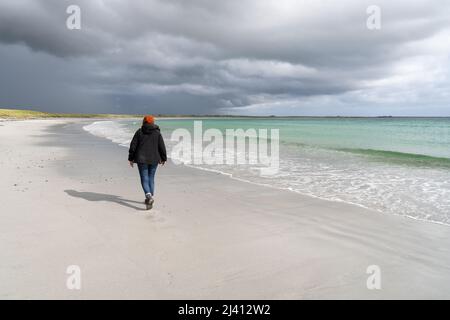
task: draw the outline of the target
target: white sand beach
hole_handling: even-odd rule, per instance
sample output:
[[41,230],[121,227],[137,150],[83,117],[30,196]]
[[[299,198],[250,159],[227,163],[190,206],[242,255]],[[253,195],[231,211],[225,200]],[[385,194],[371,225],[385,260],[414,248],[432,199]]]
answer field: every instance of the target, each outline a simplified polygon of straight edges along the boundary
[[[145,211],[137,171],[127,165],[127,149],[81,130],[88,120],[63,120],[0,121],[0,207],[0,299],[308,299],[383,299],[450,298],[450,227],[377,212],[346,204],[307,197],[295,193],[238,181],[222,175],[168,163],[158,169],[154,210]],[[81,290],[68,290],[66,268],[76,264],[81,270]],[[381,273],[381,289],[368,290],[366,283],[368,276],[366,269],[372,265],[379,266]]]

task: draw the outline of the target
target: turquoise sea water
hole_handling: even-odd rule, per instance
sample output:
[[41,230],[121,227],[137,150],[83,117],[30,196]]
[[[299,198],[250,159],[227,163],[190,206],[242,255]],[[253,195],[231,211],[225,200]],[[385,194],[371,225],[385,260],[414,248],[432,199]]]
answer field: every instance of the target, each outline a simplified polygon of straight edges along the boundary
[[[279,129],[280,163],[279,172],[273,176],[263,177],[252,165],[198,165],[199,168],[216,170],[253,183],[264,184],[330,200],[349,202],[386,213],[402,215],[435,222],[450,224],[450,119],[446,118],[253,118],[239,118],[223,119],[202,119],[203,129],[216,128],[224,132],[228,129]],[[126,145],[140,123],[128,120],[115,122],[108,121],[95,123],[86,129],[92,133],[109,138],[118,143]],[[179,128],[185,128],[192,132],[193,128],[193,120],[189,119],[158,121],[166,140],[169,152],[174,143],[170,141],[171,132]]]

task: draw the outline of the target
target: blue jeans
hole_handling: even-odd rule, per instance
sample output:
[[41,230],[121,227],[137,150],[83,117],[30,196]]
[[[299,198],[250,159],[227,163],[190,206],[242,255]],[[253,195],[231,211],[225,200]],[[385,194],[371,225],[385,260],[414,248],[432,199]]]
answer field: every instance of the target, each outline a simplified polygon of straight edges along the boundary
[[157,164],[151,165],[138,163],[138,167],[142,186],[143,190],[146,195],[150,193],[153,197],[154,194],[154,190],[155,186],[154,180],[156,171],[158,165]]

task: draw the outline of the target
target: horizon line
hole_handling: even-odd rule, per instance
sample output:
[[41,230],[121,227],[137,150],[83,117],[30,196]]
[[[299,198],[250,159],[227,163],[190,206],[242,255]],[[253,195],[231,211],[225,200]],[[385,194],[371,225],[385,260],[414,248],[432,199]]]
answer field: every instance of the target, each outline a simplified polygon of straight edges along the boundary
[[[159,117],[194,117],[227,118],[225,117],[234,118],[310,118],[450,118],[450,115],[444,116],[416,115],[379,115],[375,116],[357,115],[250,115],[228,114],[173,114],[153,113],[154,116]],[[57,116],[67,116],[72,117],[77,116],[81,117],[110,116],[118,117],[122,116],[131,118],[132,117],[141,117],[146,114],[109,113],[94,113],[76,112],[72,113],[66,112],[56,112],[42,111],[34,109],[1,108],[0,111],[13,111],[37,113],[41,113],[42,115]]]

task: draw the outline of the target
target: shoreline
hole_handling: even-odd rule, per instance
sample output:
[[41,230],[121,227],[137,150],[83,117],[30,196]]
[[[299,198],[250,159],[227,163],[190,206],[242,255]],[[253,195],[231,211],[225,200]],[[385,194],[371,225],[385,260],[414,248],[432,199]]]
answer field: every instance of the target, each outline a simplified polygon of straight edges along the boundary
[[[400,218],[409,219],[416,221],[440,225],[450,227],[450,224],[438,221],[431,220],[427,220],[407,215],[389,213],[362,205],[362,204],[355,203],[343,200],[329,199],[322,197],[304,193],[300,192],[302,191],[293,190],[289,187],[285,188],[275,187],[271,185],[267,184],[259,183],[244,179],[235,177],[231,174],[217,170],[213,169],[209,169],[182,164],[183,166],[203,171],[221,174],[222,175],[234,180],[250,184],[273,189],[281,191],[290,192],[300,195],[304,197],[308,197],[319,200],[329,202],[336,203],[340,203],[354,206],[366,210],[370,211],[374,214],[389,215],[393,215]],[[126,147],[121,145],[119,146]]]
[[[198,166],[187,164],[180,163],[179,166],[190,168],[207,172],[219,174],[227,177],[231,179],[245,183],[262,187],[269,188],[281,191],[290,192],[301,195],[301,196],[308,197],[329,202],[343,203],[359,207],[363,209],[372,211],[373,213],[384,214],[389,214],[372,208],[367,207],[363,205],[342,200],[330,199],[325,198],[318,196],[313,195],[300,192],[291,188],[285,188],[275,187],[271,185],[252,181],[237,177],[234,176],[230,173],[225,172],[217,169],[210,169]],[[99,138],[106,140],[111,143],[118,145],[124,148],[128,148],[127,146],[121,143],[115,142],[111,139],[106,137],[101,137],[96,135],[92,133],[83,126],[82,129],[94,137]],[[440,223],[441,222],[430,221],[419,219],[413,217],[398,215],[400,217],[410,218],[415,220],[440,224],[450,226],[450,224]],[[109,119],[104,119],[100,121],[109,121]]]
[[[310,192],[305,192],[301,190],[298,190],[292,187],[284,187],[271,185],[267,183],[254,181],[247,179],[235,176],[231,173],[215,168],[207,168],[201,165],[183,164],[184,166],[209,172],[218,173],[241,182],[247,183],[260,186],[267,187],[277,190],[281,190],[287,192],[292,192],[304,196],[325,201],[332,202],[342,203],[356,206],[363,209],[372,211],[377,214],[389,215],[393,215],[404,218],[409,219],[446,226],[450,226],[450,223],[438,220],[434,220],[429,218],[424,218],[410,214],[390,212],[382,210],[372,206],[357,202],[343,199],[331,199],[324,196],[316,195]],[[125,144],[116,140],[110,136],[102,134],[97,134],[88,128],[93,123],[89,123],[88,125],[83,127],[83,130],[96,137],[100,137],[108,141],[119,145],[128,148],[128,143]],[[441,159],[450,160],[450,159],[418,154],[410,154],[417,156],[435,159]],[[96,122],[109,121],[111,119],[104,119]],[[400,152],[388,151],[384,152],[396,153]],[[169,118],[161,119],[162,120],[173,120]],[[363,149],[367,151],[369,149]]]
[[[371,299],[400,298],[450,298],[450,258],[450,229],[446,226],[376,212],[348,204],[318,199],[285,190],[273,189],[185,166],[175,166],[170,163],[158,170],[155,208],[150,213],[143,210],[142,197],[136,170],[128,168],[123,147],[84,131],[81,124],[92,120],[75,121],[58,119],[49,122],[37,120],[2,123],[0,132],[5,139],[0,143],[2,154],[0,161],[5,171],[0,190],[7,200],[2,214],[0,252],[2,264],[0,275],[0,298],[58,298],[81,299],[104,298],[202,299],[213,298],[281,299],[342,298]],[[65,268],[74,262],[83,269],[84,288],[78,292],[67,290]],[[380,265],[383,282],[382,290],[366,289],[367,269],[369,265]]]

